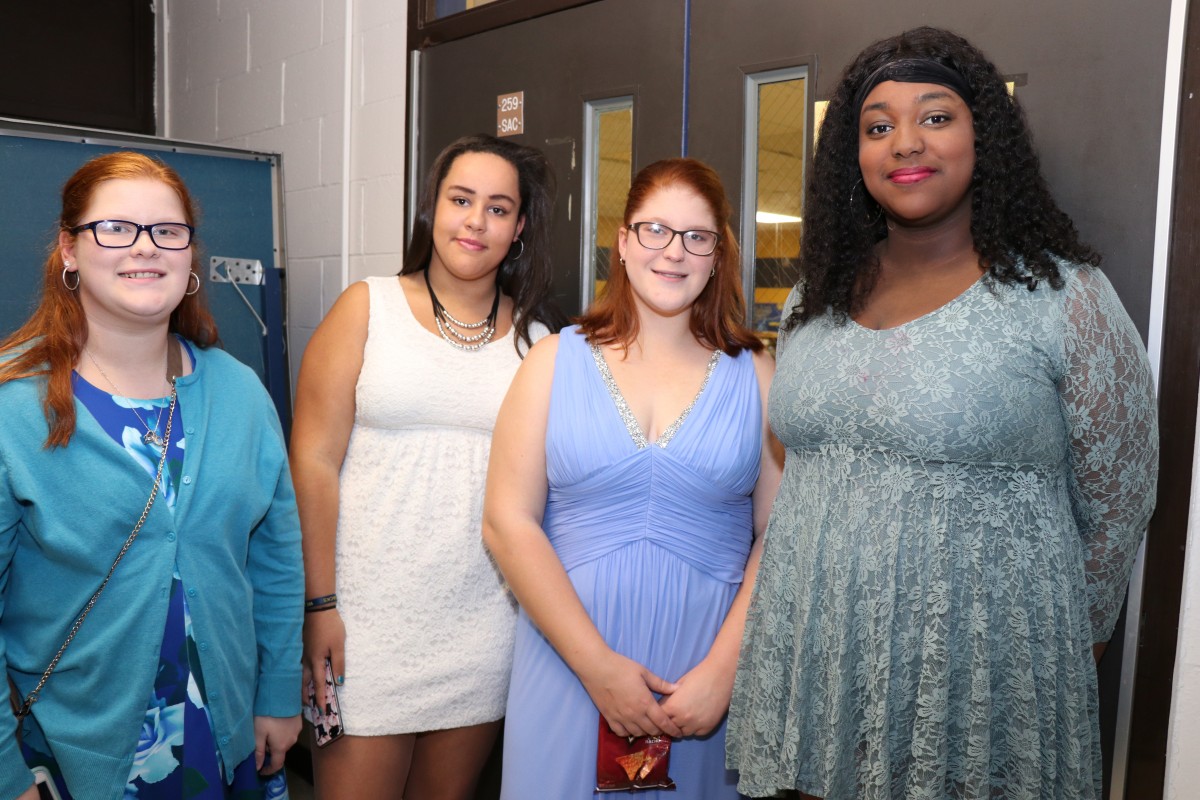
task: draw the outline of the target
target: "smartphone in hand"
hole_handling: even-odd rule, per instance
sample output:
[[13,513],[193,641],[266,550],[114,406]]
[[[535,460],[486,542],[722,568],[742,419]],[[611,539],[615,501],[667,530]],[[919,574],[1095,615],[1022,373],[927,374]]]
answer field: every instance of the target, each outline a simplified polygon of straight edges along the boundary
[[326,659],[323,679],[325,683],[325,703],[323,708],[318,706],[314,681],[310,679],[307,686],[307,700],[303,708],[303,716],[313,727],[315,743],[319,747],[323,747],[336,740],[344,734],[340,716],[340,707],[337,687],[333,678],[331,663]]

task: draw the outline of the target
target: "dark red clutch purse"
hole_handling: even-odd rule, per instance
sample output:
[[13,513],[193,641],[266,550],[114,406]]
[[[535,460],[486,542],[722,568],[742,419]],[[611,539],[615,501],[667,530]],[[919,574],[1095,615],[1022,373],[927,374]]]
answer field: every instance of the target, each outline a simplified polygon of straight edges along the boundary
[[601,714],[599,721],[599,734],[597,756],[597,778],[595,792],[635,791],[650,789],[661,789],[672,790],[677,787],[668,774],[671,738],[667,735],[627,737],[614,734]]

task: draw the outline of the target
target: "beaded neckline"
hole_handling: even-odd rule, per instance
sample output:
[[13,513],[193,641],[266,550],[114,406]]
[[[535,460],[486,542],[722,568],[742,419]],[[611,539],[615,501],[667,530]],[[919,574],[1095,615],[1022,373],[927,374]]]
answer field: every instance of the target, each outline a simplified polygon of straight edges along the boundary
[[716,349],[709,360],[703,380],[697,393],[679,415],[662,433],[655,442],[650,442],[645,435],[620,390],[603,355],[602,349],[597,345],[592,345],[590,349],[596,365],[614,403],[634,443],[639,450],[651,445],[666,448],[703,394],[723,352]]

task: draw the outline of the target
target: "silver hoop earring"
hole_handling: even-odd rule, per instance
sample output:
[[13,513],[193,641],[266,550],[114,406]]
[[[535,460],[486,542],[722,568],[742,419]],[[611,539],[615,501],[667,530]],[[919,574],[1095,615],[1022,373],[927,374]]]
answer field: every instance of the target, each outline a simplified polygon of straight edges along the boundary
[[191,296],[196,294],[200,288],[200,279],[196,272],[192,271],[189,274],[189,287],[191,284],[191,280],[194,279],[196,284],[195,289],[185,292],[185,296]]
[[516,256],[513,256],[509,259],[512,261],[519,261],[523,257],[525,250],[525,246],[523,241],[518,237],[514,243],[519,245],[520,248]]
[[715,277],[715,267],[713,267],[710,271],[710,279]]
[[73,286],[68,284],[67,279],[69,265],[63,267],[64,268],[62,272],[61,279],[64,286],[69,292],[73,292],[78,289],[80,282],[80,277],[77,271],[75,273],[76,281]]
[[[867,192],[861,176],[852,187],[850,192],[848,206],[853,219],[858,212],[855,207],[855,192],[859,186],[863,186],[864,199],[863,204],[865,207]],[[882,207],[876,201],[877,211],[874,217],[869,219],[861,216],[856,216],[863,228],[873,228],[879,221],[882,216],[883,211]]]

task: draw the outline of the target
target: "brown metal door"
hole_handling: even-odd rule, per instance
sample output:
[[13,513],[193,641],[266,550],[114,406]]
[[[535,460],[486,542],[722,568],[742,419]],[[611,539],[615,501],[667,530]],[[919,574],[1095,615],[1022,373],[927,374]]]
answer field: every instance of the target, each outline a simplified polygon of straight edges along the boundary
[[[1104,255],[1103,267],[1144,338],[1149,331],[1164,82],[1163,55],[1166,49],[1171,1],[1073,0],[1048,5],[1040,0],[999,0],[989,3],[963,3],[956,0],[905,0],[883,5],[862,0],[817,4],[780,0],[691,0],[688,154],[713,163],[734,196],[746,179],[747,123],[730,109],[746,109],[746,77],[796,64],[807,68],[810,102],[817,104],[829,97],[847,63],[869,42],[924,23],[956,30],[984,50],[1005,76],[1011,76],[1032,128],[1046,176],[1062,207],[1072,216],[1084,237]],[[1132,743],[1125,727],[1118,728],[1122,670],[1132,675],[1133,660],[1123,654],[1124,614],[1100,668],[1106,790],[1111,783],[1121,793],[1127,766],[1165,749],[1167,702],[1156,696],[1156,722],[1135,723]],[[1147,559],[1147,608],[1178,608],[1178,553]],[[1172,662],[1138,665],[1139,692],[1155,687],[1169,694]],[[749,268],[769,283],[773,262],[761,258]],[[1157,641],[1160,627],[1173,631],[1173,621],[1146,620]],[[1139,798],[1147,782],[1139,776],[1125,796]],[[1194,421],[1195,383],[1189,388],[1192,404],[1180,419]],[[1161,774],[1161,762],[1140,773]],[[751,228],[742,220],[742,237],[748,241]],[[1187,505],[1186,483],[1178,504]],[[1190,446],[1180,464],[1190,464]],[[1182,542],[1182,527],[1172,537]]]

